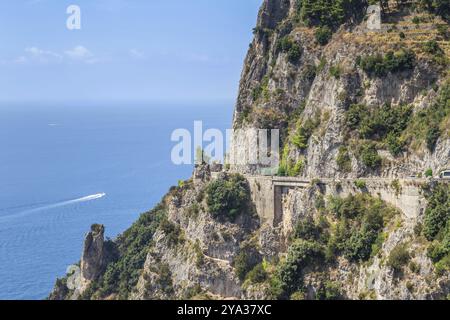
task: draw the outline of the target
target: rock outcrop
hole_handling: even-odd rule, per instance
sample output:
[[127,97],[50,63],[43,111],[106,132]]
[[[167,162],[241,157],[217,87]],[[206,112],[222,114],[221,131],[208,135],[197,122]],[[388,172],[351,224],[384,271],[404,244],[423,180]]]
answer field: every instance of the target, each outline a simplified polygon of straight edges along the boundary
[[83,282],[89,283],[89,282],[97,280],[102,273],[104,272],[104,268],[106,263],[106,256],[104,246],[104,233],[105,229],[103,225],[92,225],[90,233],[88,232],[85,238],[83,249],[83,252],[81,260],[81,275]]

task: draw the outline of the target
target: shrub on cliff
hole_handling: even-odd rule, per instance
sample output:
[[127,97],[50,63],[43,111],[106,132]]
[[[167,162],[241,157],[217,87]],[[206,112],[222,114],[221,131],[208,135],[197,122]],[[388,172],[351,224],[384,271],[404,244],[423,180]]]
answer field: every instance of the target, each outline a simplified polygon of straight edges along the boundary
[[339,148],[338,156],[337,154],[336,162],[340,171],[343,172],[351,172],[352,168],[352,164],[351,160],[347,147],[343,146]]
[[423,231],[426,238],[430,241],[435,240],[441,231],[442,233],[450,218],[450,187],[444,184],[440,184],[434,189],[428,197],[428,204],[427,208],[425,212],[425,218],[423,227]]
[[378,154],[375,144],[371,143],[366,143],[361,146],[360,151],[360,158],[364,165],[371,169],[376,169],[380,167],[382,160],[380,156]]
[[327,26],[333,29],[338,28],[341,24],[351,20],[361,18],[364,14],[368,1],[364,0],[297,0],[297,19],[303,22],[310,26]]
[[244,250],[242,250],[236,257],[233,263],[234,269],[235,267],[236,274],[241,281],[244,280],[248,272],[250,272],[255,265],[253,264],[252,263],[251,258],[248,252]]
[[447,221],[447,225],[445,229],[441,234],[438,240],[435,240],[430,246],[428,250],[428,255],[432,260],[435,264],[436,270],[439,274],[450,270],[450,222]]
[[250,191],[247,180],[243,176],[236,174],[228,175],[223,179],[218,179],[210,183],[206,190],[207,198],[207,203],[209,211],[215,218],[225,218],[234,221],[237,216],[249,210],[250,196]]
[[[354,132],[362,139],[368,139],[383,142],[395,157],[402,152],[406,143],[405,139],[401,134],[407,129],[413,114],[412,107],[407,105],[393,106],[389,104],[385,104],[377,108],[369,108],[364,105],[355,104],[350,106],[346,114],[346,124],[349,130]],[[375,153],[367,154],[373,150],[373,144],[369,144],[367,148],[362,148],[362,151],[365,152],[365,164],[372,168],[378,164],[373,162],[372,159],[376,160]]]
[[315,241],[319,239],[322,230],[315,224],[314,220],[310,217],[306,217],[306,218],[300,220],[297,224],[294,231],[294,237],[300,239],[302,239],[310,241]]
[[359,128],[360,124],[367,115],[368,110],[366,106],[361,104],[352,104],[346,113],[346,124],[351,130],[355,130]]
[[316,299],[319,300],[338,300],[342,299],[341,287],[342,287],[340,283],[331,281],[326,281],[326,282],[321,284],[321,285],[318,289],[316,295]]
[[443,183],[437,185],[427,191],[429,192],[427,196],[428,204],[425,213],[425,218],[423,226],[423,232],[426,238],[431,242],[428,249],[428,255],[434,263],[436,268],[436,272],[440,275],[450,270],[450,186]]
[[444,52],[436,40],[431,40],[426,42],[421,46],[423,46],[423,50],[428,53],[436,55],[440,55],[444,54]]
[[448,130],[445,125],[450,115],[450,81],[448,80],[441,84],[438,96],[434,103],[423,109],[417,112],[411,120],[410,124],[407,131],[409,139],[415,139],[425,141],[429,151],[433,152],[440,136]]
[[323,260],[325,256],[324,253],[324,248],[316,242],[307,241],[300,239],[294,241],[290,247],[289,247],[286,260],[279,265],[275,275],[271,280],[270,292],[273,298],[284,299],[288,299],[290,295],[300,289],[301,285],[301,277],[303,269]]
[[296,131],[292,138],[292,143],[299,149],[303,150],[308,148],[308,142],[314,131],[321,123],[321,116],[318,112],[312,119],[308,118],[304,123],[298,122],[297,125]]
[[420,0],[419,3],[423,8],[432,13],[441,16],[444,20],[449,21],[450,21],[450,2],[447,0]]
[[330,28],[328,26],[324,26],[317,29],[316,28],[315,35],[316,41],[321,45],[325,45],[328,43],[332,36],[332,32]]
[[285,36],[278,41],[277,46],[277,50],[287,54],[288,58],[288,60],[292,63],[296,63],[300,59],[302,51],[301,52],[301,47],[288,36]]
[[328,244],[327,252],[338,254],[343,253],[349,260],[358,261],[365,261],[371,257],[376,246],[375,245],[380,236],[386,221],[390,219],[396,212],[394,209],[388,206],[381,200],[373,198],[365,194],[359,194],[355,196],[352,195],[346,198],[334,198],[330,199],[328,210],[335,214],[338,219],[337,224]]
[[392,268],[397,272],[401,271],[403,267],[407,265],[411,258],[410,254],[407,249],[406,245],[402,244],[395,246],[392,250],[389,255],[388,262],[387,260],[387,265]]
[[262,263],[261,263],[257,265],[247,274],[246,278],[252,283],[262,283],[266,281],[267,279],[267,272],[266,272]]
[[163,232],[167,241],[167,243],[171,246],[175,246],[181,242],[183,241],[182,232],[180,226],[172,222],[167,219],[163,219],[160,224],[160,228]]
[[361,190],[363,190],[367,188],[367,185],[365,180],[357,179],[359,180],[355,180],[354,183],[357,188]]
[[391,51],[387,52],[384,56],[380,54],[370,55],[371,56],[358,57],[356,61],[357,65],[362,69],[369,75],[379,77],[383,77],[392,71],[392,73],[407,70],[414,68],[415,56],[414,52],[408,49],[402,49],[396,52]]
[[136,285],[144,265],[147,254],[155,232],[165,218],[166,214],[164,205],[158,205],[155,209],[142,215],[137,221],[116,240],[117,246],[119,250],[119,258],[114,262],[109,264],[101,281],[96,285],[100,296],[105,297],[116,293],[120,299],[126,299]]
[[408,125],[412,112],[412,108],[406,105],[396,106],[392,106],[388,104],[385,104],[380,107],[366,113],[358,128],[360,135],[364,138],[376,140],[383,140],[390,134],[399,135]]
[[246,278],[250,271],[252,271],[257,265],[261,263],[261,256],[258,250],[258,247],[256,243],[252,241],[248,242],[244,242],[241,246],[240,250],[238,254],[234,259],[233,264],[237,276],[242,282]]
[[383,227],[383,217],[381,212],[376,207],[370,206],[372,207],[367,208],[367,213],[363,217],[363,221],[358,231],[352,232],[350,238],[346,241],[345,246],[344,253],[347,258],[354,261],[365,261],[371,256],[372,252],[373,245],[377,239],[379,234]]

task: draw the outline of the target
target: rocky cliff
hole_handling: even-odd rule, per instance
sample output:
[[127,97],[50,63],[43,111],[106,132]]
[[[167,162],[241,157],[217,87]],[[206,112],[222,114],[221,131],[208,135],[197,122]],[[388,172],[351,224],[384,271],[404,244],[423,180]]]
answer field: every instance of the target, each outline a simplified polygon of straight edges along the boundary
[[[446,180],[437,178],[440,172],[450,168],[449,159],[450,152],[449,7],[447,1],[435,1],[432,6],[422,1],[390,1],[264,0],[244,66],[234,117],[234,128],[280,129],[281,135],[281,161],[276,176],[263,176],[259,166],[229,165],[223,171],[205,164],[197,166],[191,179],[171,189],[156,208],[146,213],[129,229],[112,242],[103,242],[103,228],[95,227],[87,236],[81,262],[81,280],[74,286],[67,286],[70,276],[59,280],[50,298],[57,299],[367,299],[446,299],[450,292],[450,188]],[[243,159],[255,146],[244,139],[236,141],[230,150]],[[374,29],[371,23],[380,19],[380,27]]]

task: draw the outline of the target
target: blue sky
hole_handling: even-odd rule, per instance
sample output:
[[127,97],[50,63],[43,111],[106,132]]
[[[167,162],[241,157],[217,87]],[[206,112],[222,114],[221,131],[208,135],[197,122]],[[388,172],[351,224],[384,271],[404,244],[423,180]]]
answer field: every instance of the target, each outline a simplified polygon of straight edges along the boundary
[[[262,0],[41,0],[1,0],[0,5],[0,101],[163,101],[193,101],[232,100],[236,97],[240,73],[256,20],[257,12]],[[81,30],[67,30],[66,25],[66,9],[73,3],[81,8]]]

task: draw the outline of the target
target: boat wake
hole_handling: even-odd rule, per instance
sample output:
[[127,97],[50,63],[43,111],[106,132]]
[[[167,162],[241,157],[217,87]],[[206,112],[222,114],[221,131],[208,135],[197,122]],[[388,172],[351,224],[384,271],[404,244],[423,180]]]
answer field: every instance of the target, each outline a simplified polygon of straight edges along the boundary
[[0,216],[0,221],[21,217],[37,212],[55,208],[67,206],[72,204],[86,202],[95,200],[100,199],[106,196],[106,193],[97,193],[99,194],[95,194],[79,198],[55,203],[30,209],[13,214],[4,216]]

